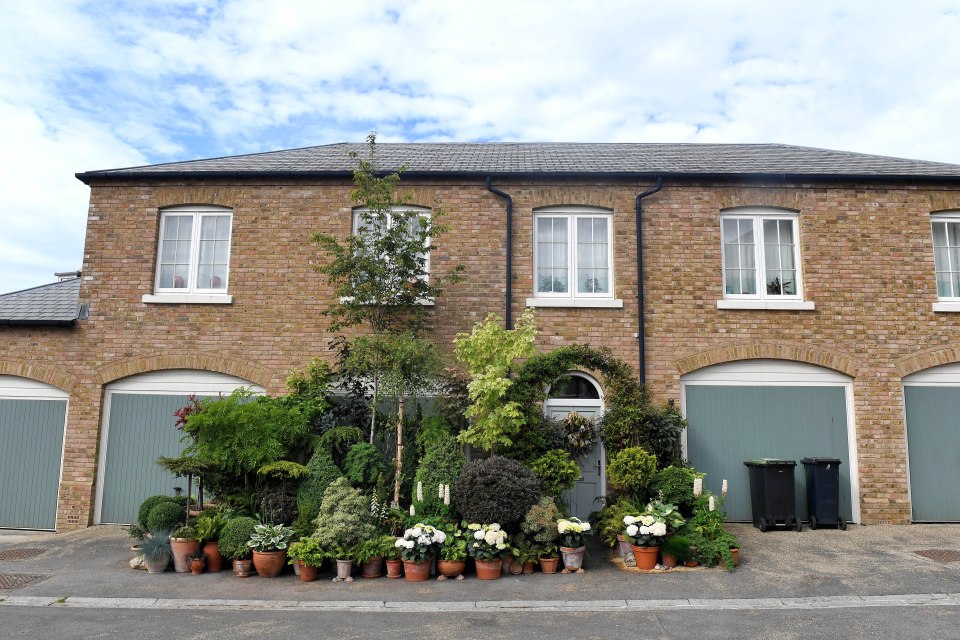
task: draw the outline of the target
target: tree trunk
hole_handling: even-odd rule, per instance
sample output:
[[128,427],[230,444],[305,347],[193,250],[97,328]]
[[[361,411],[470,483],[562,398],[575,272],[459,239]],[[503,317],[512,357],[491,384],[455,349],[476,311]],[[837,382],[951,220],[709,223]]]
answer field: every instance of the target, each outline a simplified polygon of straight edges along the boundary
[[374,383],[373,392],[373,397],[371,405],[370,432],[370,438],[369,440],[370,444],[374,444],[374,438],[376,423],[377,408],[379,399],[379,376],[375,374],[373,382]]
[[394,497],[393,501],[395,506],[399,506],[401,481],[401,477],[403,465],[402,459],[403,451],[404,403],[404,398],[402,392],[398,397],[397,434],[396,467],[395,476]]

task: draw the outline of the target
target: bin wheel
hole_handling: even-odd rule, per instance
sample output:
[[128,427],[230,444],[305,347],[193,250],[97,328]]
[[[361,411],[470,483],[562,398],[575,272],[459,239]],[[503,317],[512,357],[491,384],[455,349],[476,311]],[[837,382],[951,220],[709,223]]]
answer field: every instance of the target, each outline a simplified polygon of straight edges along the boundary
[[768,528],[768,524],[766,518],[761,517],[758,521],[758,528],[761,532],[765,532]]
[[818,525],[818,522],[815,516],[811,515],[809,518],[809,528],[812,530],[816,530]]
[[847,528],[847,522],[844,518],[840,517],[838,522],[838,526],[840,530],[846,530]]
[[793,530],[797,532],[803,531],[802,530],[802,523],[799,519],[799,518],[794,516],[793,519]]

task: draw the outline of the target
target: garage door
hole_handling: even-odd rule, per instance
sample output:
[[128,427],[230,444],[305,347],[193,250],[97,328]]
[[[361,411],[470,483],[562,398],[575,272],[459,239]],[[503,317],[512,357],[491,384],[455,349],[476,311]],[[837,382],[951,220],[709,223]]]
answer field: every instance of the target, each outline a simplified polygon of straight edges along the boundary
[[0,528],[51,530],[55,529],[68,394],[51,386],[23,378],[0,375],[0,467],[2,471],[3,487],[0,491]]
[[705,485],[716,494],[724,478],[728,479],[729,489],[726,505],[729,520],[748,521],[752,519],[750,500],[748,470],[742,462],[752,458],[765,457],[795,460],[796,510],[801,519],[807,518],[805,481],[801,459],[805,457],[831,457],[840,459],[840,512],[847,520],[856,521],[859,516],[855,488],[855,466],[851,452],[852,442],[848,428],[850,379],[840,374],[811,365],[773,360],[752,360],[714,366],[689,374],[682,379],[684,409],[689,425],[686,435],[686,455],[692,466],[707,474]]
[[912,511],[912,517],[915,522],[956,522],[960,521],[960,462],[960,371],[960,365],[953,364],[931,369],[904,378],[904,390]]
[[[213,372],[189,370],[169,370],[139,375],[116,382],[107,387],[101,441],[100,472],[98,476],[96,522],[124,524],[135,522],[139,505],[148,496],[158,494],[173,495],[177,486],[186,491],[186,479],[176,478],[154,463],[160,456],[177,457],[186,445],[180,442],[181,433],[175,427],[174,412],[187,404],[191,393],[201,397],[215,397],[219,394],[228,394],[238,388],[253,386],[249,381]],[[261,388],[254,386],[255,391],[262,392]]]

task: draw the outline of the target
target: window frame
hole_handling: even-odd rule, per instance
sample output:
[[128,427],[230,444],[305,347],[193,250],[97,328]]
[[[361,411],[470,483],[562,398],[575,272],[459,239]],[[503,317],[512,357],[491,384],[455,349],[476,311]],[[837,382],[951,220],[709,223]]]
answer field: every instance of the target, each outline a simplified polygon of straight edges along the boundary
[[[802,301],[804,292],[803,284],[799,229],[799,213],[787,210],[760,208],[739,208],[723,211],[720,215],[720,239],[721,285],[724,300],[758,301],[768,303]],[[729,294],[726,289],[727,275],[727,268],[724,251],[725,246],[723,227],[724,220],[748,219],[754,222],[754,274],[758,293],[750,294]],[[766,250],[763,221],[788,221],[792,224],[794,270],[796,274],[796,294],[770,294],[766,292]]]
[[[160,210],[154,280],[154,292],[157,297],[221,298],[227,296],[230,282],[230,265],[232,254],[232,232],[233,210],[225,207],[201,205],[199,206],[181,206],[164,208]],[[191,243],[189,261],[188,286],[183,288],[160,287],[163,247],[163,236],[164,222],[168,217],[189,215],[192,219]],[[229,232],[227,240],[227,248],[225,281],[223,288],[203,288],[195,285],[199,266],[199,258],[201,238],[200,234],[203,217],[227,217],[229,225]]]
[[[533,211],[532,233],[533,267],[532,287],[534,300],[613,300],[615,288],[613,233],[613,212],[609,209],[581,206],[542,207]],[[593,292],[581,292],[577,275],[578,267],[577,253],[578,223],[579,219],[599,219],[607,220],[607,266],[609,280],[608,291],[599,293]],[[568,219],[567,230],[567,254],[568,292],[540,292],[538,285],[539,259],[539,241],[537,236],[538,222],[542,218],[564,218]]]
[[[960,306],[960,290],[957,296],[941,296],[937,276],[939,272],[937,262],[936,251],[937,247],[935,239],[934,228],[935,224],[943,224],[945,227],[945,232],[947,239],[947,247],[948,264],[950,261],[950,250],[948,225],[952,223],[960,226],[960,211],[946,211],[931,214],[931,248],[933,249],[934,267],[934,283],[937,295],[937,299],[938,303],[954,306]],[[960,272],[960,263],[949,266],[954,268],[946,273],[953,273],[955,270]]]
[[[394,212],[416,212],[418,216],[432,221],[432,209],[420,206],[395,206],[383,214],[387,217],[387,225],[391,224],[391,219]],[[371,211],[366,207],[356,207],[351,210],[351,235],[356,235],[359,230],[360,214]],[[427,275],[427,283],[430,279],[431,265],[431,256],[432,236],[427,236],[424,251],[425,258],[424,265],[424,269]]]

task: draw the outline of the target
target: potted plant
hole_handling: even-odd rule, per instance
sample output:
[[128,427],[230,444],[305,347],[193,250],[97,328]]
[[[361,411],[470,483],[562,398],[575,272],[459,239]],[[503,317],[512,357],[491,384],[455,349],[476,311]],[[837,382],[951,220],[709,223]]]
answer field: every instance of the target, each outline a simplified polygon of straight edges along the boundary
[[445,530],[446,537],[438,552],[437,569],[440,574],[437,580],[443,580],[449,578],[463,579],[463,575],[466,565],[466,559],[468,555],[468,539],[465,531],[458,526],[454,525]]
[[534,567],[538,556],[539,550],[521,536],[518,536],[511,548],[512,562],[511,573],[515,575],[533,573]]
[[385,555],[385,563],[387,570],[387,578],[397,579],[402,577],[403,562],[401,558],[401,549],[395,545],[396,538],[392,536],[386,535],[382,538],[390,545],[386,548]]
[[724,508],[726,481],[723,482],[724,490],[719,497],[708,493],[701,493],[701,483],[695,484],[696,500],[693,517],[688,527],[689,531],[688,536],[698,549],[698,557],[701,563],[711,567],[721,561],[727,570],[732,570],[739,562],[739,544],[736,538],[724,528],[726,513]]
[[330,552],[330,557],[334,559],[336,564],[336,575],[333,580],[335,582],[352,582],[353,579],[351,575],[353,566],[353,558],[355,554],[356,546],[335,546]]
[[419,522],[412,527],[405,530],[403,536],[397,538],[395,544],[401,551],[401,556],[404,562],[404,576],[409,581],[420,582],[428,579],[430,571],[430,560],[436,547],[443,544],[446,539],[446,533],[430,525]]
[[253,562],[250,559],[251,549],[247,544],[257,524],[255,519],[248,517],[239,517],[228,520],[221,531],[219,541],[219,550],[227,557],[233,559],[234,572],[237,577],[249,577]]
[[[362,577],[370,579],[378,578],[383,575],[383,561],[386,550],[384,548],[385,544],[383,536],[379,535],[378,536],[362,541],[356,548],[354,561],[361,566],[361,573]],[[393,538],[390,538],[390,544],[393,545]]]
[[187,558],[190,564],[191,573],[194,575],[198,575],[202,574],[208,559],[205,553],[200,551],[188,554]]
[[559,562],[559,551],[558,547],[559,535],[557,523],[561,517],[561,513],[552,497],[544,497],[529,509],[521,525],[522,532],[534,546],[540,561],[541,569],[544,573],[555,573]]
[[145,538],[140,546],[140,552],[143,557],[143,561],[149,573],[161,573],[166,571],[172,558],[173,554],[170,544],[170,533],[166,529],[153,532],[152,536]]
[[556,574],[560,560],[559,547],[555,544],[548,544],[537,547],[537,553],[541,571],[545,574]]
[[499,578],[501,574],[501,555],[508,551],[508,536],[498,523],[483,524],[471,523],[466,528],[472,532],[472,540],[468,540],[468,552],[475,560],[478,579],[490,580]]
[[559,519],[557,526],[560,537],[560,550],[563,556],[564,568],[561,573],[584,573],[582,566],[585,549],[585,535],[591,528],[589,522],[583,522],[577,518]]
[[660,544],[660,553],[663,566],[670,568],[674,568],[679,564],[683,564],[691,557],[691,544],[689,538],[681,535],[667,536]]
[[207,557],[207,570],[212,573],[220,572],[222,568],[223,556],[219,548],[218,542],[220,533],[227,520],[225,516],[216,510],[205,510],[196,520],[195,525],[197,537],[203,552]]
[[271,525],[261,523],[256,525],[247,543],[253,553],[253,564],[259,576],[272,579],[280,574],[286,562],[287,549],[289,541],[293,535],[293,529],[282,524]]
[[200,543],[197,537],[196,529],[190,525],[185,525],[177,528],[170,539],[173,556],[174,568],[177,573],[187,573],[191,571],[190,564],[188,557],[189,555],[200,551]]
[[338,580],[349,580],[356,547],[365,540],[375,537],[378,531],[375,516],[371,513],[369,501],[361,492],[351,487],[350,482],[342,476],[330,484],[325,491],[318,515],[315,520],[316,528],[312,536],[317,538],[323,548],[332,553],[338,564]]
[[637,568],[643,570],[652,570],[656,566],[659,546],[664,537],[684,524],[684,520],[674,506],[665,504],[659,501],[650,502],[639,516],[625,516],[623,522],[626,527],[625,534],[631,541]]
[[300,567],[299,577],[302,582],[308,582],[316,580],[318,570],[328,555],[323,549],[318,540],[312,537],[305,537],[289,545],[289,554],[290,558],[289,563],[298,563]]

